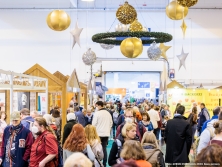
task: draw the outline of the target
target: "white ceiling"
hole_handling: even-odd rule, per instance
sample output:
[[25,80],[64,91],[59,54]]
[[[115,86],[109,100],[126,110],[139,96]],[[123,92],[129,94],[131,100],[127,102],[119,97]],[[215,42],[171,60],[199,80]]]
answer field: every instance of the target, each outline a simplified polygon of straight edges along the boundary
[[[41,8],[45,9],[58,8],[76,8],[69,2],[72,1],[77,5],[79,9],[84,9],[88,8],[95,9],[102,9],[106,8],[111,9],[116,9],[122,4],[126,1],[122,0],[96,0],[93,2],[86,2],[79,0],[0,0],[0,8],[7,8],[11,9],[16,8],[25,8],[23,9],[32,8],[37,8],[35,9]],[[144,9],[148,8],[149,9],[162,9],[166,7],[170,0],[128,0],[129,4],[130,4],[136,8],[140,8]],[[222,1],[220,0],[199,0],[199,2],[192,8],[222,8]]]

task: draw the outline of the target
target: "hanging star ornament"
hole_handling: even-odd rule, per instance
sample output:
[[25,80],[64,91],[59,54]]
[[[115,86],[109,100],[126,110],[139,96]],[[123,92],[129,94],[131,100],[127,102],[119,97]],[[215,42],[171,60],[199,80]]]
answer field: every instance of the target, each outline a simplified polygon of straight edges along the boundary
[[80,44],[80,35],[83,29],[84,28],[79,28],[78,26],[78,22],[76,22],[75,29],[70,32],[72,34],[73,38],[73,41],[72,50],[73,48],[74,47],[76,43],[81,47]]
[[185,37],[185,33],[186,33],[187,26],[184,20],[183,21],[181,27],[181,28],[183,32],[183,39]]
[[183,47],[182,46],[182,51],[180,55],[177,55],[177,56],[180,61],[179,69],[179,71],[181,67],[184,66],[185,70],[186,69],[185,62],[187,57],[189,53],[184,53]]
[[163,44],[165,43],[160,43],[159,47],[161,51],[161,55],[164,59],[168,60],[168,59],[166,55],[166,51],[170,48],[171,48],[171,46],[167,46]]

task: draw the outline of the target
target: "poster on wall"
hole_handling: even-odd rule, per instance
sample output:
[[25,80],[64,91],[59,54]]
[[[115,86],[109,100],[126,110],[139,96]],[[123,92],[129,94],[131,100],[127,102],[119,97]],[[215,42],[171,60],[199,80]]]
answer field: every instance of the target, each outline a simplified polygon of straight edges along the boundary
[[0,93],[0,111],[5,111],[5,93]]
[[47,107],[46,109],[47,106],[46,93],[38,93],[38,111],[39,111],[41,115],[43,115],[47,113]]
[[35,111],[36,109],[36,92],[30,92],[30,111]]
[[19,111],[24,108],[26,108],[30,109],[30,92],[17,92],[17,97],[18,105],[18,109]]

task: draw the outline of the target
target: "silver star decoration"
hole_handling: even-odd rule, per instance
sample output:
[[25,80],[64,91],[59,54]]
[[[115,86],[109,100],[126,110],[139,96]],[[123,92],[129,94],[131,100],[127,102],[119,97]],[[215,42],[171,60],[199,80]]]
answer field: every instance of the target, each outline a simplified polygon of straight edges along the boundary
[[81,47],[80,44],[80,35],[83,29],[84,28],[79,28],[78,26],[78,22],[76,22],[75,29],[70,32],[72,34],[73,38],[73,42],[72,49],[74,47],[76,43]]
[[179,71],[181,67],[182,67],[183,65],[186,70],[185,61],[189,53],[184,53],[183,47],[182,46],[182,51],[180,55],[177,55],[178,59],[180,60],[180,64],[179,69]]

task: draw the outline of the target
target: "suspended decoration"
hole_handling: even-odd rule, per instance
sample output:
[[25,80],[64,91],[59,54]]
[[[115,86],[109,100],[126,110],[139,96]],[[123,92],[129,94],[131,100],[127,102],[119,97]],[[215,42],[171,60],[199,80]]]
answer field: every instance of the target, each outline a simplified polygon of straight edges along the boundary
[[142,31],[145,32],[149,31],[148,30],[147,27],[143,27]]
[[187,26],[184,20],[183,21],[181,27],[181,28],[183,32],[183,37],[185,37],[185,33],[186,33]]
[[170,19],[175,20],[180,20],[186,17],[188,13],[188,8],[186,7],[184,7],[178,4],[177,1],[174,1],[170,2],[166,8],[166,14]]
[[180,55],[177,55],[177,56],[180,61],[179,69],[179,71],[181,67],[182,67],[183,65],[186,70],[185,62],[187,57],[189,53],[184,53],[183,47],[182,46],[182,50]]
[[131,38],[127,38],[123,40],[120,46],[120,49],[123,55],[128,58],[135,58],[137,57],[142,53],[143,49],[143,45],[141,39],[133,37]]
[[87,51],[87,52],[84,53],[82,57],[82,59],[86,66],[87,65],[91,65],[95,63],[96,59],[96,55],[91,49],[90,47]]
[[70,32],[72,34],[73,38],[73,42],[72,49],[74,47],[76,43],[80,46],[80,35],[83,29],[84,28],[79,28],[78,26],[78,22],[76,22],[75,29]]
[[135,9],[135,8],[128,4],[127,0],[125,3],[125,4],[118,8],[117,12],[116,13],[116,18],[123,24],[129,24],[133,23],[133,22],[137,17],[137,13]]
[[48,14],[46,22],[47,22],[48,27],[52,29],[53,30],[58,31],[62,31],[68,28],[71,22],[70,17],[65,11],[61,10],[55,10],[53,11]]
[[127,25],[119,24],[117,26],[116,24],[115,31],[118,32],[127,32],[128,30],[128,29]]
[[177,0],[178,4],[179,4],[184,7],[188,7],[188,8],[197,4],[198,0]]
[[168,59],[166,55],[166,51],[171,48],[171,46],[167,46],[162,43],[160,43],[159,47],[161,51],[161,55],[164,59],[168,60]]
[[159,47],[156,46],[156,42],[152,42],[154,43],[148,48],[147,53],[148,57],[152,60],[156,60],[155,61],[159,59],[161,55],[161,51]]
[[129,29],[131,32],[142,31],[143,29],[143,27],[141,23],[137,21],[139,20],[136,19],[130,26]]
[[114,46],[115,45],[104,44],[100,44],[100,45],[103,49],[108,50],[112,49]]

